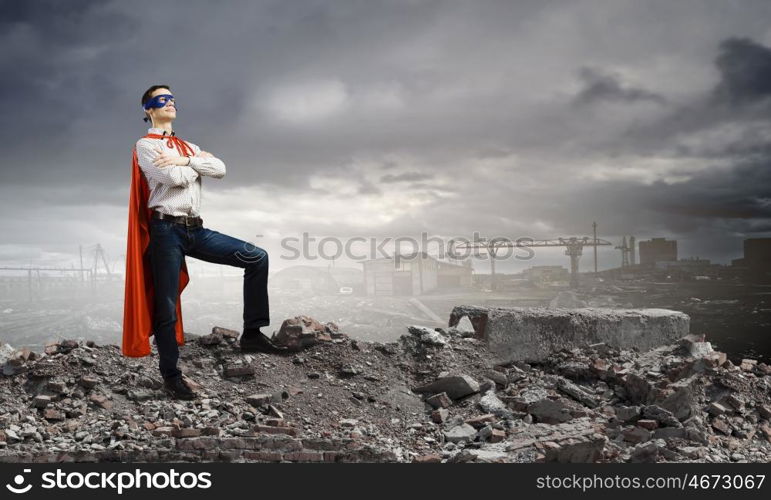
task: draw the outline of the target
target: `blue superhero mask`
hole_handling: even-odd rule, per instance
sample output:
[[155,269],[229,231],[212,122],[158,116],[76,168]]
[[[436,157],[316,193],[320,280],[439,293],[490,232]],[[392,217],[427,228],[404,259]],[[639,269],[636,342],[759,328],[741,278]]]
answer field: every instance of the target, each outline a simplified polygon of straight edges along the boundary
[[147,101],[144,106],[145,110],[152,108],[162,108],[166,106],[169,101],[173,101],[176,108],[176,102],[172,94],[161,94],[155,96]]

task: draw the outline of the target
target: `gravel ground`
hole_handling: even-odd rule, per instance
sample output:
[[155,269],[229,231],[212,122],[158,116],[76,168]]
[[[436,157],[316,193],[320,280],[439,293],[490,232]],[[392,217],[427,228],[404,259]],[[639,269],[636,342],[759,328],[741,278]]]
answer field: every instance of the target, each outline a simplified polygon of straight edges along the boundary
[[[351,340],[330,323],[325,325],[313,321],[301,334],[314,344],[291,354],[240,353],[235,332],[215,327],[212,334],[198,338],[189,333],[181,352],[180,368],[193,381],[200,396],[196,401],[173,401],[162,391],[156,355],[138,359],[122,357],[118,346],[68,341],[48,345],[42,354],[0,346],[4,375],[0,377],[0,460],[11,461],[45,455],[53,462],[64,453],[91,453],[99,461],[107,451],[154,452],[159,459],[208,436],[226,439],[279,433],[302,439],[302,445],[323,440],[374,453],[357,455],[357,461],[377,461],[588,462],[695,461],[699,462],[768,461],[771,435],[771,367],[748,359],[736,366],[701,339],[692,338],[645,353],[618,351],[599,345],[555,353],[541,364],[494,365],[482,341],[472,337],[470,331],[412,327],[397,342],[379,343]],[[323,455],[220,455],[204,455],[204,459],[302,461]],[[169,459],[186,460],[185,456],[168,455]]]

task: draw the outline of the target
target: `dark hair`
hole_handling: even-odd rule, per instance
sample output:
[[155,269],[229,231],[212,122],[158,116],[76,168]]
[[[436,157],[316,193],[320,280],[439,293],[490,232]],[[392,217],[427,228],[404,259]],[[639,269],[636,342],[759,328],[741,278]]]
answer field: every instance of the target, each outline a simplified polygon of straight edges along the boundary
[[[151,98],[151,94],[156,90],[160,88],[166,88],[170,90],[172,89],[168,85],[153,85],[145,91],[142,97],[141,102],[143,107]],[[147,122],[151,120],[145,115],[143,121]]]

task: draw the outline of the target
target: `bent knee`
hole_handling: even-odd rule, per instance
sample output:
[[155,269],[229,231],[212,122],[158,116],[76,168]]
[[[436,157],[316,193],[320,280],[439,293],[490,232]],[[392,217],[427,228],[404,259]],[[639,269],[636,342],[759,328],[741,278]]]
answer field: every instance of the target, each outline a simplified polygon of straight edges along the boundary
[[256,265],[267,266],[268,262],[268,253],[263,249],[259,248],[255,248],[250,254],[250,260],[252,265]]
[[245,265],[243,266],[263,266],[268,264],[268,254],[264,249],[251,245],[240,250],[236,254],[237,259]]

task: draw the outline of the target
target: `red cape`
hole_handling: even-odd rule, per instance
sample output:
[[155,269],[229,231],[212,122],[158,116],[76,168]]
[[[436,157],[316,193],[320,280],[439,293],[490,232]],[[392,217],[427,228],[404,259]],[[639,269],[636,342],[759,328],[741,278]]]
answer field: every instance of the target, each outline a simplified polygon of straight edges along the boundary
[[[122,351],[125,356],[134,357],[142,357],[151,354],[149,337],[153,334],[152,328],[154,307],[154,291],[150,258],[148,248],[150,239],[149,226],[152,210],[148,208],[149,188],[147,181],[138,163],[136,148],[134,148],[129,205],[126,262]],[[181,294],[189,281],[189,274],[183,257],[180,271],[176,310],[177,321],[175,326],[177,344],[181,346],[185,344],[181,306]],[[193,154],[186,143],[176,137],[172,139],[157,134],[147,134],[146,138],[164,138],[169,139],[168,146],[175,144],[182,154]]]

